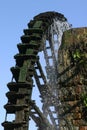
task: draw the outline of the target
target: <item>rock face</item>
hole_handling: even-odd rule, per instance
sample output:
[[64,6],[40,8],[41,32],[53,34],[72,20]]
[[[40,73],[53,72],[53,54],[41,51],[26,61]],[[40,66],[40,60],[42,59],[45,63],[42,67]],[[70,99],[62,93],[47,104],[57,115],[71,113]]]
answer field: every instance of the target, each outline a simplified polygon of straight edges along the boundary
[[[65,117],[68,123],[72,129],[79,130],[87,130],[87,28],[83,27],[85,28],[74,28],[64,32],[62,40],[62,44],[60,47],[58,54],[58,71],[59,73],[58,78],[59,94],[60,104],[61,110],[60,108],[59,113],[60,117]],[[62,122],[59,123],[62,125]],[[61,128],[62,130],[62,127]]]

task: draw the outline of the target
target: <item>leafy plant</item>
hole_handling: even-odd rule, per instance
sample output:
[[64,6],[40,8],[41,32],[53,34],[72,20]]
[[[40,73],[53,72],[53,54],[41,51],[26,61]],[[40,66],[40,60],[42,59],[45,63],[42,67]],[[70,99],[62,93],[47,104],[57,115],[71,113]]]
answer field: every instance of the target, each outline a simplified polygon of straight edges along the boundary
[[83,106],[82,109],[82,117],[86,122],[87,120],[87,94],[86,93],[81,95],[83,96],[81,97]]
[[76,60],[77,60],[81,58],[81,54],[79,50],[77,49],[72,55],[75,61]]
[[81,97],[83,105],[86,107],[87,107],[87,94],[85,93],[86,94],[82,94],[82,99]]

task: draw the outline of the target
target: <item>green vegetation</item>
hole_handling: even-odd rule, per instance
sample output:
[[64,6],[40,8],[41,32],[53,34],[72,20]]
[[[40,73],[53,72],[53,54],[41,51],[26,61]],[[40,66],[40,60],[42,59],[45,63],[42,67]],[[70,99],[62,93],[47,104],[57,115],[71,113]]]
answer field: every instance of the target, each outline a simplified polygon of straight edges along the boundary
[[[72,49],[70,53],[71,61],[71,62],[75,63],[74,64],[79,63],[80,66],[85,67],[87,67],[87,56],[86,52],[82,51],[78,48],[74,50],[72,52]],[[78,65],[78,64],[77,64],[77,65]]]
[[83,93],[81,97],[83,105],[86,107],[87,107],[87,94],[85,93],[84,95]]
[[76,49],[74,53],[72,54],[74,61],[79,61],[81,58],[81,54],[79,50],[80,49]]

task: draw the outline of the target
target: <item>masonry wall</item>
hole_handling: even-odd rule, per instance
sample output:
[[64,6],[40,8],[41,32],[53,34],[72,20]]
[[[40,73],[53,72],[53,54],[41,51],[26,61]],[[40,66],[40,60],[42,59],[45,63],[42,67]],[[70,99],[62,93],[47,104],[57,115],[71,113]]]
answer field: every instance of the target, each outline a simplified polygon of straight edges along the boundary
[[59,50],[58,59],[58,73],[59,71],[58,80],[59,96],[60,102],[60,106],[59,113],[60,117],[65,119],[65,122],[69,122],[64,124],[63,123],[60,119],[61,130],[68,130],[67,125],[68,125],[70,129],[75,130],[87,130],[87,28],[74,28],[76,29],[72,29],[65,32],[64,33],[62,40],[62,44]]

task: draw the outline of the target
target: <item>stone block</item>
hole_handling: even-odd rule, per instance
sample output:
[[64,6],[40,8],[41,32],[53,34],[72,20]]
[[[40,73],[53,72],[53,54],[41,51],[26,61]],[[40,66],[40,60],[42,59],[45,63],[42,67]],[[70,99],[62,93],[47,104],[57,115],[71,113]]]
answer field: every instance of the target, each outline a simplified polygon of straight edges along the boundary
[[78,44],[76,43],[81,43],[83,40],[83,42],[87,43],[87,27],[83,27],[81,28],[73,28],[64,32],[62,40],[62,46],[60,47],[65,47],[65,49],[67,45],[70,45],[74,43]]
[[80,129],[78,130],[87,130],[87,126],[80,126]]

